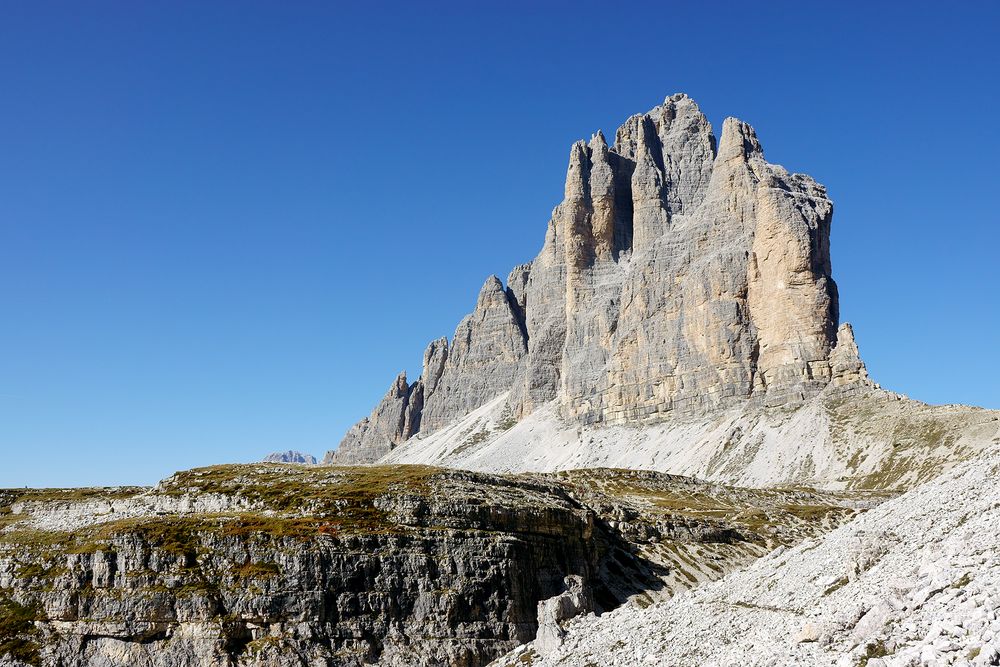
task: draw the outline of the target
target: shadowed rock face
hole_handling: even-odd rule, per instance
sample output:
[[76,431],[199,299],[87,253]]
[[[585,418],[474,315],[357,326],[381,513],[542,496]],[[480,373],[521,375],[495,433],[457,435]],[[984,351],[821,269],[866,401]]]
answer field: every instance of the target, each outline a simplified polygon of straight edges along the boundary
[[[532,263],[515,268],[506,288],[493,276],[480,293],[474,313],[461,322],[449,347],[437,340],[427,352],[436,362],[423,368],[419,431],[431,433],[509,390],[511,414],[521,418],[549,401],[558,401],[560,416],[579,423],[633,423],[718,412],[746,401],[772,407],[799,402],[818,393],[833,381],[830,356],[837,343],[838,315],[837,288],[831,276],[829,240],[832,205],[820,183],[767,162],[753,128],[731,117],[725,121],[719,141],[694,100],[677,93],[647,113],[632,116],[618,130],[610,148],[601,132],[571,148],[563,201],[554,209],[540,254]],[[383,402],[372,416],[358,424],[340,446],[351,461],[373,460],[409,436],[395,428],[396,414],[382,415]],[[379,448],[364,446],[367,430],[387,431],[398,432]],[[836,377],[839,384],[867,379],[843,359]]]

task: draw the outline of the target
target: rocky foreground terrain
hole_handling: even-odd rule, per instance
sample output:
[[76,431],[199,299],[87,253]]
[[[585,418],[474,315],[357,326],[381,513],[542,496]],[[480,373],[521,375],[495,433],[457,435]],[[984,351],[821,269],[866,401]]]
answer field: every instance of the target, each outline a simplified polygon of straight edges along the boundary
[[767,491],[741,489],[649,472],[593,470],[546,475],[489,475],[415,466],[351,468],[260,464],[209,468],[179,473],[151,489],[4,490],[0,501],[0,664],[81,666],[156,665],[480,665],[537,637],[540,625],[559,637],[558,623],[584,611],[608,612],[624,603],[640,608],[746,565],[775,548],[824,533],[884,499],[881,493],[860,498],[801,490]]
[[627,606],[598,617],[587,615],[565,624],[563,644],[541,641],[497,661],[496,666],[572,666],[701,665],[707,667],[823,665],[842,667],[888,667],[1000,665],[1000,453],[995,452],[960,466],[936,480],[889,501],[820,538],[806,540],[791,548],[778,548],[740,572],[643,609]]

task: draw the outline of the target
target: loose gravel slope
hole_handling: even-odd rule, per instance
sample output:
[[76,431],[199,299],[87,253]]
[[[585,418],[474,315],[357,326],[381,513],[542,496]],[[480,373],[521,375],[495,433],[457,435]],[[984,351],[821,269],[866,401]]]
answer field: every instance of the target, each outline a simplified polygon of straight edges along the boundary
[[742,571],[647,608],[625,607],[599,617],[591,615],[571,621],[563,645],[539,656],[538,647],[526,647],[494,664],[601,666],[670,665],[740,666],[825,665],[878,667],[912,665],[1000,665],[1000,453],[993,451],[874,509],[821,538],[807,540],[790,549],[779,548]]

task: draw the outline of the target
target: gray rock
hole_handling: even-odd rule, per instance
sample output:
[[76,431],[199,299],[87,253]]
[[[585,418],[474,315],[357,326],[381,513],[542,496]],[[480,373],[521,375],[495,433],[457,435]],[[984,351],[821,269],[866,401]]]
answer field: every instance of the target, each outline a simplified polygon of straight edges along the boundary
[[[411,420],[410,432],[432,433],[508,390],[511,413],[520,418],[556,399],[561,417],[580,423],[637,423],[711,414],[742,404],[776,406],[799,403],[830,386],[870,386],[848,326],[838,347],[838,298],[831,272],[829,240],[832,206],[824,188],[810,178],[767,162],[753,128],[732,117],[725,121],[718,144],[709,122],[692,99],[678,93],[645,114],[633,115],[617,131],[611,148],[601,132],[571,147],[563,200],[553,211],[539,256],[512,271],[506,288],[494,277],[481,290],[475,311],[461,322],[449,347],[435,340],[425,357],[421,409]],[[382,448],[367,448],[351,460],[368,460]],[[356,432],[345,445],[353,451],[363,438]]]
[[449,347],[439,379],[434,384],[434,389],[426,395],[421,420],[421,429],[432,431],[467,413],[510,388],[520,361],[526,352],[526,340],[518,312],[520,307],[496,276],[491,276],[480,290],[475,310],[459,324]]
[[570,575],[564,579],[566,590],[558,595],[540,602],[538,606],[538,628],[534,643],[535,651],[544,656],[561,646],[566,635],[565,623],[581,614],[593,611],[594,605],[591,592],[580,576]]
[[[464,473],[433,473],[425,471],[273,466],[221,467],[209,473],[190,471],[163,482],[153,494],[194,498],[206,492],[250,499],[260,510],[227,515],[150,513],[118,526],[112,513],[101,524],[77,527],[75,538],[56,531],[42,551],[34,544],[0,543],[0,617],[4,621],[0,664],[6,664],[8,604],[37,621],[24,627],[21,650],[39,658],[36,664],[69,667],[179,667],[187,665],[278,667],[319,664],[358,667],[376,662],[387,667],[481,666],[497,655],[535,637],[537,602],[560,593],[565,576],[576,576],[587,595],[595,580],[608,537],[594,526],[594,515],[571,500],[555,482],[508,479]],[[41,516],[62,511],[63,500],[50,510],[37,500],[29,511]],[[0,497],[0,509],[10,509]]]
[[830,356],[830,363],[832,378],[832,384],[836,387],[847,385],[852,386],[858,385],[871,387],[875,385],[870,379],[865,364],[860,358],[858,346],[855,341],[853,329],[849,323],[843,323],[838,330],[836,346]]
[[432,431],[467,413],[510,388],[518,375],[518,367],[527,350],[523,317],[524,301],[523,289],[528,269],[520,266],[520,273],[515,272],[513,286],[507,290],[495,275],[487,280],[480,291],[474,311],[461,321],[450,344],[444,337],[431,342],[425,351],[421,378],[411,385],[407,385],[405,373],[400,374],[386,395],[370,416],[352,427],[336,451],[329,452],[324,459],[325,463],[346,464],[373,462],[418,431]]
[[[5,656],[9,649],[44,667],[181,667],[187,665],[286,667],[313,665],[408,667],[483,667],[492,659],[537,636],[557,648],[568,620],[586,611],[607,611],[637,594],[652,596],[689,589],[702,578],[717,578],[768,550],[766,532],[743,523],[744,506],[766,511],[782,540],[799,540],[801,521],[781,506],[819,506],[845,519],[854,512],[837,497],[798,492],[753,492],[652,473],[583,470],[568,476],[503,476],[411,466],[339,467],[254,464],[214,467],[177,473],[151,489],[0,490],[0,665],[24,667]],[[692,496],[718,510],[709,517],[650,500]],[[663,550],[646,550],[654,537]]]

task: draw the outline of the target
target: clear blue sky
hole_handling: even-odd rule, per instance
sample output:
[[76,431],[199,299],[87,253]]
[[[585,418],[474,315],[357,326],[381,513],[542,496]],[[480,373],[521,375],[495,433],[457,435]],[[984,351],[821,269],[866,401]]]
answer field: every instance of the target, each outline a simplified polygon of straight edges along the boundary
[[569,145],[683,90],[696,99],[718,130],[725,115],[735,115],[756,126],[769,159],[826,183],[835,202],[833,260],[845,319],[853,322],[868,367],[882,385],[930,402],[962,402],[1000,408],[1000,337],[997,187],[1000,3],[611,3],[45,2],[0,3],[0,486],[150,483],[178,469],[220,462],[253,460],[273,450],[298,449],[320,455],[377,402],[399,369],[417,376],[425,342],[451,333],[487,276],[533,258],[541,244],[549,211],[560,201]]

